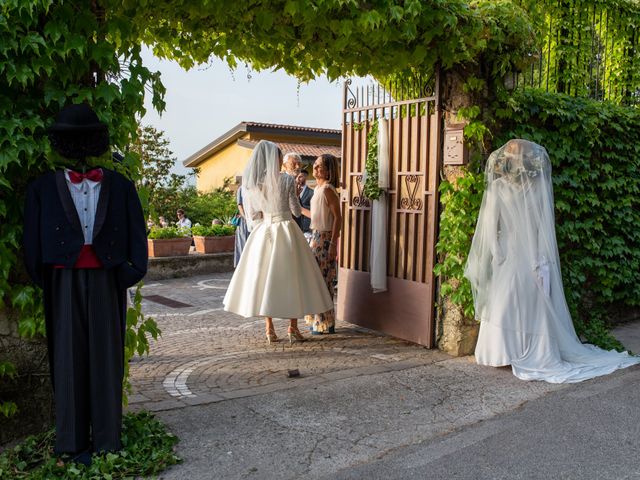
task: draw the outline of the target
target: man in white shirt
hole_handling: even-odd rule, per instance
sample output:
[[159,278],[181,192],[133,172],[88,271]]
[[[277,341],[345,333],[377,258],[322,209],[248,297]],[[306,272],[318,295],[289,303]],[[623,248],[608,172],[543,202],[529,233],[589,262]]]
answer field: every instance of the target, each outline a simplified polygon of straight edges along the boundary
[[189,230],[192,226],[192,222],[185,216],[185,213],[183,209],[178,209],[177,212],[178,221],[177,222],[177,226],[180,228],[189,228]]

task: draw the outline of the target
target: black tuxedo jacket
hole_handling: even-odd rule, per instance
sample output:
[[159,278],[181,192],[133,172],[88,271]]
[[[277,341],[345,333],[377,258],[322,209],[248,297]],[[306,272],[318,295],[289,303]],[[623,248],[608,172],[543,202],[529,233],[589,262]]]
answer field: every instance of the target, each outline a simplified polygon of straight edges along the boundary
[[[46,269],[53,265],[74,266],[84,242],[84,238],[80,221],[62,170],[42,174],[28,186],[24,214],[23,250],[27,270],[34,282],[43,288]],[[117,172],[103,168],[103,175],[96,213],[93,235],[93,248],[105,269],[115,269],[118,288],[123,290],[139,282],[146,274],[148,260],[146,226],[139,198],[132,182]]]

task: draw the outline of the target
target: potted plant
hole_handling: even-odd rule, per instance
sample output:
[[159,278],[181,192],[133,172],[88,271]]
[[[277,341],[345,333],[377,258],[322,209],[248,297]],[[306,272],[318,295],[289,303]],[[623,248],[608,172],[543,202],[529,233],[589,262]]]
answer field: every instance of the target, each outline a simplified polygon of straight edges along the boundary
[[197,253],[214,253],[231,252],[234,250],[235,238],[235,227],[232,225],[213,225],[209,227],[195,224],[192,228],[193,237]]
[[148,235],[148,245],[149,257],[183,256],[188,255],[192,240],[188,229],[171,226],[169,227],[152,227]]

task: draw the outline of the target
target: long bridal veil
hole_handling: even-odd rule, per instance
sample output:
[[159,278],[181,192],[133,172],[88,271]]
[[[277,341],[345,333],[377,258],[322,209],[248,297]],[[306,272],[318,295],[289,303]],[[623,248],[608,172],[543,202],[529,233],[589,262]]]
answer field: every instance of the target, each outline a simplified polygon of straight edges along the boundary
[[279,199],[280,156],[279,147],[273,142],[262,140],[255,146],[249,161],[243,173],[243,198],[249,230],[253,230],[254,225],[262,218],[263,213],[272,213],[278,211]]
[[554,383],[577,382],[607,373],[640,362],[639,358],[581,343],[576,334],[564,295],[555,230],[554,205],[550,162],[546,150],[539,145],[525,140],[512,140],[491,154],[485,169],[486,187],[471,248],[465,270],[472,287],[476,317],[481,323],[475,356],[479,364],[495,366],[511,365],[515,376],[527,380],[543,380]]

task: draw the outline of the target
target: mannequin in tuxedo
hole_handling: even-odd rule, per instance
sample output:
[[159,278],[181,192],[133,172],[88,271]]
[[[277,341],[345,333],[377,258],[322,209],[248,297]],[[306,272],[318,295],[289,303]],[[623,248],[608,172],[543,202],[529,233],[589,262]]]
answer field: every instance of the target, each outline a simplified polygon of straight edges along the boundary
[[109,150],[109,136],[107,128],[88,105],[80,104],[64,107],[49,130],[49,138],[53,149],[74,166],[43,174],[29,184],[26,196],[23,247],[26,267],[32,279],[43,291],[50,366],[55,399],[56,433],[55,452],[59,455],[67,454],[77,461],[88,464],[92,452],[116,451],[121,449],[122,389],[126,316],[126,290],[142,279],[147,270],[147,242],[143,212],[133,183],[121,174],[105,168],[90,168],[87,163],[87,157],[99,157]]

